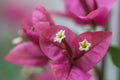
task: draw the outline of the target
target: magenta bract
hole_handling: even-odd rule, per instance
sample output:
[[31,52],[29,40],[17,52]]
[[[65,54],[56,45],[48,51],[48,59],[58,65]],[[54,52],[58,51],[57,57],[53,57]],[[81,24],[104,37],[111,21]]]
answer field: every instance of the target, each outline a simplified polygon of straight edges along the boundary
[[18,45],[10,51],[10,52],[5,58],[6,61],[13,63],[20,66],[44,66],[48,63],[48,59],[41,51],[37,45],[31,42],[25,42],[27,43],[22,43]]
[[39,35],[42,30],[46,27],[50,27],[54,25],[54,23],[52,19],[51,18],[51,17],[45,8],[40,5],[38,6],[37,6],[35,10],[33,12],[32,17],[28,17],[23,20],[22,25],[22,33],[24,37],[32,41],[37,44],[39,44]]
[[[80,53],[84,54],[84,56],[83,56],[79,59],[78,60],[76,63],[79,68],[85,71],[88,71],[96,65],[105,55],[110,44],[111,36],[111,32],[99,31],[95,32],[88,32],[81,34],[76,38],[74,42],[75,42],[75,48],[76,46],[75,50],[76,48],[75,52],[76,50],[75,54],[76,56]],[[78,47],[77,49],[79,41],[83,41],[81,40],[86,39],[93,45],[91,45],[91,49],[85,53],[80,52],[80,50],[78,50]]]
[[43,6],[39,5],[40,6],[37,6],[32,15],[32,18],[33,24],[39,25],[43,23],[45,24],[54,25],[54,23],[49,13]]

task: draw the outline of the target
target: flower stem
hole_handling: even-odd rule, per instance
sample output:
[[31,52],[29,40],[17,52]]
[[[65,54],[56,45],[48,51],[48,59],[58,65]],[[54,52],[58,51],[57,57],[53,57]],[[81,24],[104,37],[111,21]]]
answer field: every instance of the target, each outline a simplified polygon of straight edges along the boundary
[[96,26],[97,28],[96,22],[93,20],[91,20],[91,26],[93,31],[96,31]]
[[33,76],[30,76],[32,77],[27,78],[27,80],[34,80]]
[[86,13],[86,15],[90,13],[91,11],[90,7],[89,6],[86,1],[87,0],[79,0],[79,1],[83,8]]
[[101,80],[105,80],[105,72],[106,64],[105,66],[106,62],[106,56],[105,56],[102,61],[101,68]]
[[100,69],[96,66],[94,67],[96,68],[94,68],[96,72],[98,79],[98,80],[102,80],[102,79],[101,75],[102,77]]
[[80,53],[82,54],[77,55],[74,59],[74,61],[76,61],[82,57],[83,55],[84,57],[84,52]]
[[92,0],[94,1],[94,9],[95,11],[98,7],[98,5],[96,1],[97,0]]
[[67,50],[70,56],[71,58],[72,56],[72,50],[70,46],[64,38],[63,43],[64,43]]
[[[105,72],[107,59],[107,56],[105,56],[102,61],[101,66],[101,80],[105,80]],[[105,31],[109,31],[109,23],[108,22],[110,21],[107,21],[106,26],[103,27],[105,27],[104,30]]]
[[63,43],[64,43],[67,50],[68,51],[64,54],[68,57],[70,65],[72,66],[74,63],[72,56],[72,50],[70,46],[64,38]]

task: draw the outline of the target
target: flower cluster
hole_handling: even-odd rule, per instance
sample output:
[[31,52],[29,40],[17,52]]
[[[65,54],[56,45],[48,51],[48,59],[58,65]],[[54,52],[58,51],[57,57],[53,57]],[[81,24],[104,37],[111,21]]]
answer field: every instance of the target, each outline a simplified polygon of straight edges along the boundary
[[59,12],[61,11],[55,12],[55,14],[69,18],[73,19],[77,24],[92,25],[93,25],[93,23],[101,26],[105,25],[106,22],[108,18],[108,16],[113,4],[114,4],[115,0],[64,0],[65,8],[65,12]]
[[[71,30],[68,28],[64,26],[60,25],[56,25],[48,12],[43,6],[39,5],[33,12],[32,16],[28,17],[23,20],[21,31],[22,31],[22,36],[26,38],[29,41],[22,43],[18,44],[15,48],[13,48],[10,52],[5,58],[6,61],[10,62],[23,67],[25,66],[32,67],[44,67],[49,65],[53,74],[49,71],[44,73],[42,77],[41,75],[35,80],[83,80],[87,80],[90,78],[90,74],[88,73],[105,55],[110,44],[110,42],[112,34],[111,32],[104,31],[100,31],[90,32],[90,31],[77,35]],[[93,21],[95,24],[102,25],[104,24],[110,10],[112,4],[113,4],[114,0],[109,1],[107,0],[63,0],[65,1],[67,13],[69,13],[73,15],[71,17],[75,18],[79,22],[85,24],[89,24]],[[54,79],[53,77],[54,74]]]

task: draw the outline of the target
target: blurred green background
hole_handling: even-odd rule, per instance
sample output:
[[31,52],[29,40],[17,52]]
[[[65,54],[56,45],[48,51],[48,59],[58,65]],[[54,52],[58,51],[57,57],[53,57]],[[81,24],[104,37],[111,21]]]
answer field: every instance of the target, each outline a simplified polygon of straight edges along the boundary
[[13,29],[9,27],[7,28],[0,28],[0,80],[23,80],[21,76],[20,77],[21,72],[21,68],[12,64],[9,63],[4,60],[4,57],[7,53],[8,55],[9,49],[10,51],[13,46],[14,48],[14,46],[11,42],[13,38],[17,36],[16,33],[17,30],[15,28]]

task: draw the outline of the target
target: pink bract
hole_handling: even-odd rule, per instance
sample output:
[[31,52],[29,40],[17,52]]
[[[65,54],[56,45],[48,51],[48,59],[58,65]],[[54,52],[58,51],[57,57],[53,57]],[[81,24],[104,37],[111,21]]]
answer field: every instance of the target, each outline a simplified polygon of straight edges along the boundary
[[49,13],[43,6],[39,5],[40,6],[37,6],[32,15],[32,18],[33,24],[40,25],[38,24],[45,23],[50,25],[54,25],[54,23]]
[[34,25],[32,22],[32,21],[31,17],[27,17],[29,18],[25,18],[22,23],[22,36],[33,42],[38,45],[39,43],[39,35],[43,29],[44,29],[48,27],[53,27],[51,26],[50,25],[46,23],[47,24],[42,23],[44,24],[41,23],[40,25]]
[[[76,57],[79,53],[81,53],[85,55],[83,56],[79,59],[78,60],[76,63],[78,67],[81,67],[79,68],[85,71],[88,71],[92,68],[104,57],[107,52],[107,50],[110,44],[111,36],[112,35],[111,32],[99,31],[95,32],[88,32],[81,34],[76,38],[74,42],[75,42],[75,45],[76,49],[75,47],[76,51],[75,49],[76,53],[75,51],[76,55],[75,53]],[[78,43],[84,39],[87,39],[92,45],[90,50],[85,53],[80,52],[77,47],[78,47]]]
[[31,42],[25,42],[27,43],[22,43],[18,45],[9,52],[9,53],[5,58],[6,61],[13,63],[20,66],[44,66],[48,63],[48,59],[42,52],[37,45]]
[[52,21],[51,17],[45,8],[40,5],[38,6],[37,6],[35,10],[33,12],[32,16],[30,17],[25,18],[22,23],[22,32],[23,36],[29,40],[33,41],[34,43],[39,44],[39,35],[42,30],[46,28],[44,27],[52,27],[54,24],[53,19]]

